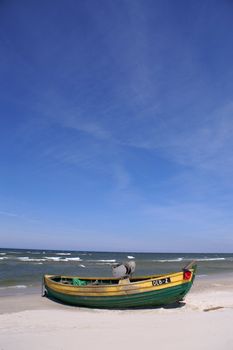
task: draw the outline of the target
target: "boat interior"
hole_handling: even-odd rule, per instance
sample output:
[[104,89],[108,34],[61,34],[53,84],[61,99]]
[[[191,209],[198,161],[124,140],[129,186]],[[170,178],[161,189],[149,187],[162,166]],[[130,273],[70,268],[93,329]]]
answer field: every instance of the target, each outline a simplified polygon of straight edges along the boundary
[[95,285],[114,285],[132,283],[138,282],[151,279],[152,278],[158,278],[162,276],[160,275],[156,275],[152,276],[135,277],[129,278],[120,278],[122,279],[116,278],[93,278],[79,277],[69,276],[71,277],[63,276],[50,276],[49,279],[57,283],[68,285],[78,286]]

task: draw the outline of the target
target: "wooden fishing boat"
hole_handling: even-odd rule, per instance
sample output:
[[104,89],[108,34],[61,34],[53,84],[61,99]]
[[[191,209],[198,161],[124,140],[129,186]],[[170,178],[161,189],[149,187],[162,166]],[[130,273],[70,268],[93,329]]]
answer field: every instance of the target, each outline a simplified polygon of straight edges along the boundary
[[189,291],[194,281],[196,270],[195,262],[192,262],[179,272],[159,275],[145,276],[135,277],[123,279],[115,278],[80,277],[56,275],[45,275],[43,278],[43,290],[48,297],[57,299],[62,302],[73,305],[95,308],[116,308],[120,309],[125,308],[142,308],[163,306],[181,301]]

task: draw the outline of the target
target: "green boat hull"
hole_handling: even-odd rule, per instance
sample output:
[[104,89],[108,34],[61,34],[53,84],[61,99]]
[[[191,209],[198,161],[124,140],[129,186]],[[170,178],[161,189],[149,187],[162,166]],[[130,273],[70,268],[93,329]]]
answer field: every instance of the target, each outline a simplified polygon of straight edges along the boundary
[[119,309],[126,308],[136,308],[157,307],[167,305],[181,301],[191,288],[193,280],[181,285],[172,287],[165,289],[153,291],[142,293],[133,294],[121,296],[102,296],[98,297],[88,296],[79,296],[64,294],[60,292],[55,291],[47,287],[47,293],[48,297],[54,298],[67,304],[91,308]]

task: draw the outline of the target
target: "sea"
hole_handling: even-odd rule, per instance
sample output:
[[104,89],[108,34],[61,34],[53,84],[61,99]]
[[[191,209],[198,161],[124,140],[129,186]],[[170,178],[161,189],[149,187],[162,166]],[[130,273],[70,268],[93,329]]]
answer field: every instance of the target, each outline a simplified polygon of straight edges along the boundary
[[192,260],[196,260],[198,266],[197,277],[202,278],[213,275],[223,275],[229,273],[233,273],[233,253],[224,254],[216,253],[159,253],[121,252],[72,251],[56,250],[48,250],[0,248],[0,295],[18,292],[26,292],[32,290],[38,290],[44,274],[58,274],[78,276],[112,276],[112,272],[111,268],[113,264],[134,260],[136,264],[135,276],[140,275],[146,275],[173,272],[180,270]]

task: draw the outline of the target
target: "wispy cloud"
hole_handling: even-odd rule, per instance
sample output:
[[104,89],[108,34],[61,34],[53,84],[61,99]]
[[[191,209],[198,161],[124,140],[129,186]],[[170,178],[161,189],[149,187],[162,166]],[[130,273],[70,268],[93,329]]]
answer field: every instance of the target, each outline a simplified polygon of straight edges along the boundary
[[24,216],[15,213],[4,211],[0,211],[0,215],[11,217],[16,217],[21,218]]
[[[145,207],[145,216],[150,223],[154,222],[154,232],[159,235],[163,235],[173,242],[172,245],[178,249],[184,247],[184,242],[187,242],[189,249],[193,251],[215,251],[229,251],[229,245],[232,246],[232,234],[233,226],[230,207],[227,209],[205,203],[186,202],[180,203],[175,202],[164,205],[153,205]],[[167,242],[167,246],[169,246],[169,242]]]
[[[123,16],[120,8],[113,4],[103,9],[98,7],[94,12],[87,4],[84,9],[94,29],[88,35],[88,42],[84,41],[80,34],[77,49],[72,45],[68,56],[58,44],[54,49],[59,54],[51,73],[55,80],[50,79],[45,88],[41,84],[32,86],[32,102],[30,107],[34,112],[34,118],[30,116],[21,131],[24,146],[28,140],[35,145],[35,138],[40,155],[57,165],[61,163],[93,170],[111,177],[119,191],[130,187],[135,175],[127,164],[127,154],[133,151],[136,155],[142,150],[156,156],[157,154],[166,161],[178,165],[181,173],[188,168],[224,176],[232,173],[233,163],[231,152],[233,142],[231,137],[233,129],[232,114],[233,108],[220,93],[218,101],[207,106],[214,94],[208,88],[208,82],[200,60],[198,49],[180,29],[164,26],[158,14],[158,26],[152,26],[147,6],[137,3],[133,4],[129,2],[124,5],[128,16]],[[69,40],[69,46],[75,38],[76,33],[72,31]],[[103,10],[111,16],[102,21]],[[94,56],[89,51],[89,47],[101,54]],[[38,56],[44,57],[40,52],[40,47],[35,47]],[[141,156],[137,156],[140,167]],[[163,38],[168,36],[169,44]],[[30,152],[30,147],[26,147],[26,152]],[[108,22],[112,15],[113,23]]]
[[142,127],[140,131],[136,130],[130,134],[129,138],[121,141],[127,145],[133,147],[150,151],[158,151],[166,158],[183,165],[190,166],[204,170],[209,170],[217,172],[221,172],[226,174],[232,172],[233,158],[232,154],[233,142],[232,136],[233,132],[233,121],[232,117],[233,109],[233,104],[231,103],[221,108],[220,108],[207,115],[203,115],[196,118],[196,125],[192,125],[192,120],[189,121],[188,117],[181,117],[163,121],[158,120],[151,123],[151,127]]
[[216,227],[216,224],[221,225],[222,220],[226,220],[228,217],[228,221],[231,222],[230,209],[227,216],[227,211],[219,206],[210,206],[205,203],[191,202],[184,202],[182,203],[176,202],[172,203],[168,203],[163,205],[153,205],[145,207],[145,213],[149,215],[159,222],[168,223],[175,223],[179,222],[181,226],[192,227],[192,229],[199,226],[204,225],[204,227]]
[[22,220],[29,222],[39,222],[39,220],[38,219],[30,218],[22,214],[14,213],[15,212],[4,211],[0,211],[0,215],[3,216],[11,218],[14,218]]

